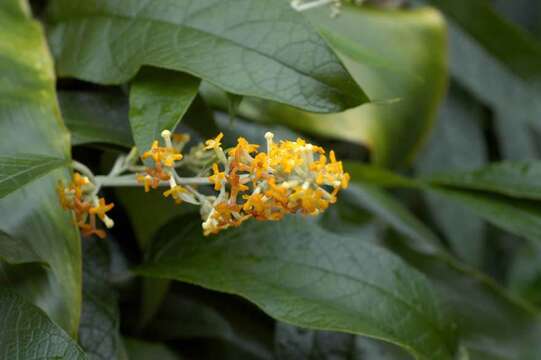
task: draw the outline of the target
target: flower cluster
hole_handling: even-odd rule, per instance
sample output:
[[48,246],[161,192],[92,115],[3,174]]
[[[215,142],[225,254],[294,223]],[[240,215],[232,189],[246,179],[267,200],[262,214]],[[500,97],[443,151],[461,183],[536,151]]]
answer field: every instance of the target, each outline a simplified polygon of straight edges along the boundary
[[97,198],[95,191],[95,185],[86,177],[75,171],[71,183],[66,186],[61,182],[59,182],[57,189],[61,204],[63,208],[73,210],[75,217],[76,224],[80,229],[82,234],[86,236],[95,235],[101,238],[106,238],[105,231],[96,228],[96,216],[105,224],[107,228],[111,228],[114,224],[113,220],[108,217],[106,213],[114,207],[113,203],[107,204],[104,198]]
[[265,137],[267,141],[267,151],[258,152],[259,145],[249,144],[245,138],[239,138],[235,147],[225,152],[221,146],[222,133],[212,140],[206,141],[207,149],[215,151],[219,162],[213,164],[209,180],[219,194],[213,198],[210,207],[202,203],[202,213],[204,217],[203,228],[205,235],[214,234],[229,227],[239,226],[242,222],[250,218],[261,220],[280,220],[286,214],[302,213],[308,215],[317,215],[335,202],[338,191],[348,186],[349,175],[343,171],[342,163],[336,160],[334,152],[330,152],[327,157],[323,148],[304,142],[304,140],[273,142],[273,133],[267,133]]
[[[341,162],[336,160],[334,152],[326,153],[323,148],[308,143],[301,139],[275,142],[273,133],[266,133],[266,149],[260,152],[259,145],[251,144],[244,138],[238,138],[236,146],[224,150],[221,142],[223,133],[201,145],[196,146],[185,156],[180,152],[189,139],[186,135],[174,135],[166,129],[161,135],[163,139],[163,147],[156,139],[148,151],[141,153],[142,164],[138,164],[136,149],[118,158],[109,174],[105,176],[94,176],[90,170],[82,164],[74,162],[75,172],[71,183],[67,186],[59,184],[58,191],[62,206],[74,211],[77,223],[84,235],[95,235],[105,238],[105,231],[96,228],[96,216],[109,228],[113,226],[113,222],[106,214],[114,205],[96,196],[102,186],[143,186],[146,192],[159,187],[168,187],[163,192],[164,197],[171,198],[178,204],[185,202],[199,206],[203,221],[202,226],[205,235],[215,234],[224,229],[238,226],[248,219],[277,221],[287,214],[317,215],[334,203],[338,192],[348,186],[349,176],[343,169]],[[176,169],[184,165],[191,170],[196,169],[203,176],[197,177],[180,177]],[[123,176],[124,171],[131,174]]]

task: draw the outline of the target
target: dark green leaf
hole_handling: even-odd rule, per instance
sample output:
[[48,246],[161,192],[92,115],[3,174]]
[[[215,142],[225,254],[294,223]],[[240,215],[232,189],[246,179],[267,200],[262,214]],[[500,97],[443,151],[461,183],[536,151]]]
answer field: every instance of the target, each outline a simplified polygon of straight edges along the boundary
[[107,360],[121,359],[122,350],[121,339],[119,331],[119,313],[117,305],[117,297],[115,291],[110,282],[111,274],[111,245],[108,241],[113,241],[113,239],[104,240],[95,238],[85,238],[83,244],[83,300],[81,320],[79,331],[79,342],[90,360],[109,359]]
[[412,359],[409,355],[397,347],[387,343],[359,336],[355,336],[348,334],[308,330],[282,323],[277,323],[275,340],[276,344],[276,358],[282,360],[401,360]]
[[[347,196],[350,202],[359,205],[372,213],[396,229],[397,231],[406,236],[415,244],[415,248],[428,253],[437,253],[442,250],[440,242],[436,235],[411,213],[398,201],[381,189],[367,184],[360,183],[357,185],[353,185],[344,192],[343,196]],[[359,182],[354,177],[352,181]]]
[[[436,126],[427,146],[421,154],[415,166],[418,174],[428,175],[443,171],[468,170],[478,168],[487,162],[487,150],[481,126],[483,118],[482,106],[457,86],[453,84],[442,108]],[[483,261],[486,227],[482,220],[471,212],[449,201],[443,201],[438,197],[430,193],[425,193],[424,196],[430,212],[430,216],[439,227],[454,253],[458,255],[472,265],[480,266]]]
[[489,0],[427,0],[431,3],[441,9],[477,40],[482,46],[502,63],[527,82],[538,82],[541,78],[541,63],[539,59],[541,55],[541,44],[537,43],[533,37],[518,27],[504,20],[493,8]]
[[541,200],[541,162],[537,161],[525,161],[521,162],[510,162],[494,163],[482,168],[467,172],[449,172],[430,177],[430,181],[437,185],[441,185],[459,189],[467,189],[493,192],[512,197],[530,199]]
[[173,132],[197,94],[200,80],[184,73],[161,69],[144,67],[139,73],[132,83],[130,93],[130,122],[135,143],[140,152],[148,150],[154,140],[161,140],[161,131],[167,129]]
[[[61,207],[56,190],[59,181],[70,182],[70,173],[66,167],[54,170],[0,199],[0,231],[9,237],[8,246],[19,245],[21,250],[0,248],[0,257],[17,264],[38,261],[48,267],[32,265],[7,265],[0,260],[0,268],[7,269],[0,274],[0,287],[12,287],[24,294],[25,298],[42,308],[50,318],[72,335],[76,334],[80,315],[81,289],[81,263],[80,240],[72,215]],[[70,159],[69,136],[61,120],[55,93],[55,80],[53,66],[40,25],[30,17],[26,1],[4,0],[0,9],[0,133],[2,137],[0,152],[4,157],[15,157],[19,154],[28,153],[54,159]]]
[[199,0],[196,4],[189,0],[137,2],[128,0],[119,5],[116,1],[91,0],[76,4],[69,0],[54,0],[50,8],[50,42],[57,59],[59,74],[105,84],[120,84],[132,78],[143,64],[186,72],[210,82],[231,93],[258,97],[285,103],[310,111],[323,112],[340,111],[366,102],[367,98],[323,40],[301,15],[292,9],[286,1],[262,0]]
[[129,124],[128,115],[128,104],[127,97],[118,91],[110,91],[93,92],[73,91],[60,91],[58,95],[61,109],[63,116],[72,136],[72,144],[77,145],[91,143],[108,143],[126,147],[130,147],[134,145]]
[[86,358],[83,352],[71,338],[59,327],[51,321],[43,311],[27,302],[20,296],[6,289],[0,289],[0,358],[5,359],[47,359],[82,360]]
[[324,231],[315,224],[294,216],[281,221],[279,227],[271,223],[250,222],[238,230],[228,231],[214,238],[205,238],[202,234],[199,222],[192,218],[179,220],[177,236],[157,242],[147,264],[135,271],[140,274],[178,280],[245,297],[279,320],[309,328],[342,331],[376,337],[401,345],[420,359],[451,359],[455,350],[455,343],[451,322],[445,317],[430,287],[426,286],[424,278],[404,265],[399,259],[377,247],[353,237],[340,236]]
[[453,201],[467,208],[476,214],[494,225],[517,235],[523,236],[533,241],[541,241],[541,208],[538,202],[524,200],[514,199],[495,194],[493,195],[481,192],[457,190],[446,188],[438,188],[434,187],[432,190],[443,198]]
[[[335,138],[366,145],[372,152],[372,158],[375,163],[382,166],[400,165],[413,157],[432,125],[438,104],[443,95],[447,74],[446,69],[445,24],[438,11],[428,8],[413,10],[388,11],[350,6],[344,6],[339,17],[331,20],[327,9],[308,11],[307,15],[320,30],[331,46],[337,52],[356,81],[361,84],[374,102],[340,114],[320,115],[302,112],[282,105],[245,98],[239,109],[239,113],[247,118],[272,123],[280,122],[293,128],[326,137]],[[226,108],[228,102],[214,93],[208,98],[213,104]]]
[[47,156],[32,154],[17,154],[13,156],[0,156],[0,199],[23,186],[61,166],[67,165],[67,161]]
[[394,240],[390,244],[393,250],[398,252],[401,256],[428,276],[449,309],[457,320],[461,344],[467,348],[471,360],[535,360],[541,352],[541,317],[539,311],[528,306],[504,292],[485,276],[457,267],[451,262],[445,261],[439,256],[421,254],[408,248],[403,242]]
[[[155,338],[162,340],[195,339],[213,339],[228,343],[229,347],[235,349],[236,354],[243,354],[243,358],[250,359],[268,360],[272,358],[270,346],[266,346],[265,341],[271,338],[272,333],[264,328],[245,308],[229,303],[220,307],[196,296],[187,296],[187,291],[183,291],[182,294],[170,294],[163,303],[160,311],[146,329],[146,333],[151,334]],[[218,297],[216,293],[212,293],[213,297]]]
[[180,356],[177,355],[164,344],[160,343],[152,342],[136,339],[129,338],[125,338],[124,341],[130,360],[147,360],[151,359],[168,360],[181,360]]

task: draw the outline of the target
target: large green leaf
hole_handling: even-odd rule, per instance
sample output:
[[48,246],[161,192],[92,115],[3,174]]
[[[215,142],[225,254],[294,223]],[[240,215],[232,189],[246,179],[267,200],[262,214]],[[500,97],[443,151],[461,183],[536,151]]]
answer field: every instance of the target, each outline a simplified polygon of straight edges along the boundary
[[117,295],[111,283],[111,243],[105,241],[115,241],[111,237],[106,240],[95,238],[84,238],[83,249],[83,302],[81,320],[79,331],[79,341],[81,346],[85,351],[89,360],[99,360],[103,359],[114,360],[122,359],[123,351],[119,329],[120,321],[120,316],[117,303]]
[[262,0],[200,0],[196,2],[189,0],[124,0],[119,2],[110,0],[90,0],[80,4],[69,0],[54,0],[49,10],[51,26],[49,39],[56,58],[60,76],[74,76],[81,79],[106,84],[120,84],[132,78],[143,64],[186,72],[210,82],[234,94],[253,96],[289,104],[309,111],[324,112],[340,111],[366,102],[367,98],[346,71],[336,56],[303,17],[292,9],[286,1]]
[[452,188],[467,189],[493,192],[512,197],[528,199],[541,200],[541,162],[537,161],[524,161],[520,162],[508,162],[494,163],[485,167],[471,171],[457,172],[449,172],[436,175],[430,178],[431,182],[438,185],[444,185]]
[[289,217],[279,224],[251,222],[236,230],[228,231],[214,238],[204,238],[196,218],[184,218],[171,225],[179,227],[176,235],[156,242],[148,262],[135,272],[144,275],[180,280],[213,289],[242,296],[257,304],[262,310],[279,320],[309,328],[341,331],[366,335],[395,343],[405,348],[420,359],[451,359],[456,349],[452,323],[445,315],[424,278],[404,265],[399,259],[379,248],[354,237],[341,236],[324,231],[314,223],[297,217]]
[[108,143],[125,147],[129,147],[133,146],[133,140],[129,124],[128,115],[128,102],[127,97],[118,91],[108,89],[107,91],[94,92],[84,91],[61,91],[58,93],[59,101],[63,117],[72,136],[72,144],[77,145],[91,143]]
[[14,156],[0,156],[0,199],[28,183],[42,176],[59,167],[67,164],[66,160],[59,159],[48,156],[29,154],[18,154]]
[[161,131],[167,129],[173,131],[185,113],[197,94],[200,80],[189,75],[174,71],[152,68],[143,68],[132,83],[130,93],[130,122],[135,143],[140,152],[148,150],[153,141],[161,139]]
[[59,327],[50,320],[44,312],[26,301],[20,296],[6,289],[0,289],[0,358],[5,359],[49,359],[82,360],[86,358],[83,352],[73,340]]
[[[365,145],[371,149],[373,161],[380,165],[391,166],[400,165],[412,158],[430,129],[446,84],[446,27],[438,11],[428,8],[409,10],[386,11],[352,6],[344,6],[339,17],[331,20],[327,9],[308,11],[308,16],[339,55],[354,78],[375,102],[335,115],[319,115],[302,112],[282,105],[245,98],[240,106],[238,113],[248,118],[268,122],[280,122],[297,129],[327,137],[341,139]],[[227,102],[214,92],[208,95],[214,104],[225,107]]]
[[[0,231],[14,241],[8,241],[8,246],[20,246],[21,251],[0,247],[0,257],[10,261],[11,265],[1,262],[0,282],[2,287],[10,286],[16,289],[32,302],[45,310],[52,319],[73,336],[77,331],[81,304],[81,259],[79,235],[71,214],[62,209],[56,191],[58,181],[70,182],[69,170],[64,167],[52,171],[4,197],[0,201]],[[15,157],[23,153],[31,153],[42,158],[69,159],[69,136],[62,122],[55,95],[53,66],[40,25],[32,20],[25,2],[17,0],[5,0],[0,8],[0,133],[2,137],[0,152],[2,156]],[[36,261],[47,264],[46,268],[33,266],[17,265]]]

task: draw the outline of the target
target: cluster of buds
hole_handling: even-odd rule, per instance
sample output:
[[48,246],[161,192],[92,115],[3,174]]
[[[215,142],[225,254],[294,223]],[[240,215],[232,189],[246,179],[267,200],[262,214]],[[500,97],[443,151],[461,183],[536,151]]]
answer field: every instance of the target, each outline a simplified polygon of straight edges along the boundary
[[303,140],[273,142],[274,135],[268,131],[265,136],[267,142],[266,151],[258,151],[259,145],[250,144],[243,138],[239,138],[236,146],[226,152],[222,149],[220,141],[223,135],[206,142],[207,148],[215,152],[219,162],[212,165],[213,174],[208,177],[215,190],[219,192],[210,205],[202,203],[203,227],[205,235],[214,234],[226,228],[238,226],[244,221],[250,218],[275,221],[281,219],[287,214],[317,215],[335,202],[338,191],[348,186],[349,175],[343,171],[342,163],[336,160],[334,152],[329,152],[328,159],[323,148],[307,143]]
[[103,230],[96,228],[96,216],[104,223],[107,228],[111,228],[114,224],[113,220],[106,215],[114,206],[113,202],[107,205],[104,198],[98,198],[96,194],[96,186],[86,177],[75,171],[71,183],[66,186],[61,182],[59,182],[57,189],[61,204],[63,208],[73,210],[76,223],[83,235],[88,236],[95,235],[101,238],[105,238],[107,233]]

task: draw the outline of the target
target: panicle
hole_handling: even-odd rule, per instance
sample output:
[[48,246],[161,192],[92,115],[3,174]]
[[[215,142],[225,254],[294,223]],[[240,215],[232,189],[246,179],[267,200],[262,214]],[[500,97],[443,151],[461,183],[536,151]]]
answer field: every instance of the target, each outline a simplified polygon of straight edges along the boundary
[[[269,132],[265,136],[267,142],[266,151],[258,153],[259,145],[250,144],[245,138],[239,138],[236,146],[228,150],[226,159],[213,164],[209,181],[220,194],[213,198],[212,204],[203,209],[202,214],[204,218],[203,227],[205,235],[215,234],[224,229],[237,226],[249,218],[274,221],[282,219],[286,214],[295,214],[316,215],[327,209],[329,205],[335,202],[338,191],[348,187],[349,175],[345,173],[341,162],[337,160],[332,150],[327,157],[323,148],[308,143],[300,138],[295,141],[282,141],[275,143],[273,134]],[[217,152],[223,152],[220,142],[221,134],[216,139],[207,141],[207,148]]]

